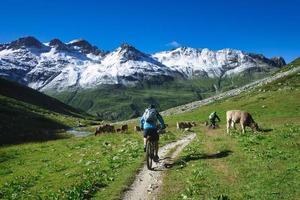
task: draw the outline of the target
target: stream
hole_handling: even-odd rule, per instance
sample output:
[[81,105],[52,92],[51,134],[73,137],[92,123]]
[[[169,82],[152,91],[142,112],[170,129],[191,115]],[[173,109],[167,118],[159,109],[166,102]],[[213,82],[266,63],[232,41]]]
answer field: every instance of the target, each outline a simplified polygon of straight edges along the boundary
[[91,132],[79,130],[73,129],[75,128],[71,128],[67,130],[66,133],[71,134],[76,137],[84,137],[94,134]]

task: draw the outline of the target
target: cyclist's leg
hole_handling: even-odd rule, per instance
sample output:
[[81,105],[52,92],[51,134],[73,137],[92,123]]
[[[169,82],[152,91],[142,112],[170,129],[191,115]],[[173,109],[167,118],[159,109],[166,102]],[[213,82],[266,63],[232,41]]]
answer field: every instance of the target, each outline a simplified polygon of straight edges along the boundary
[[147,137],[149,134],[149,130],[148,129],[144,129],[144,152],[146,152],[146,149]]
[[211,120],[212,127],[214,128],[216,123],[216,121],[215,120]]
[[159,146],[159,135],[157,131],[159,130],[156,129],[154,130],[153,131],[153,135],[152,136],[155,141],[156,141],[155,144],[155,157],[157,161],[159,158],[158,154]]

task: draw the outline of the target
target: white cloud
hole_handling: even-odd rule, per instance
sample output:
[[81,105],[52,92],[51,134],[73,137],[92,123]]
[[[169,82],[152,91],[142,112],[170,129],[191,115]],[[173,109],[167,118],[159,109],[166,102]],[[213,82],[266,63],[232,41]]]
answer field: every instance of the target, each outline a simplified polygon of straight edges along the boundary
[[166,46],[175,48],[181,46],[181,44],[176,41],[173,41],[167,44],[166,45]]

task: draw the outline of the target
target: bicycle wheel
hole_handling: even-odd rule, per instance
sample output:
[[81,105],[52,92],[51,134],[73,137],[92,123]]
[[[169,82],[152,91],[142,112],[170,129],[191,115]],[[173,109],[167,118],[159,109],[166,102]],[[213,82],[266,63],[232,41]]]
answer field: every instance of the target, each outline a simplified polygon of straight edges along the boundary
[[149,139],[148,138],[146,145],[146,157],[147,167],[150,171],[152,168],[152,163],[153,155],[151,154],[153,154],[152,150],[153,152],[152,141],[151,143]]

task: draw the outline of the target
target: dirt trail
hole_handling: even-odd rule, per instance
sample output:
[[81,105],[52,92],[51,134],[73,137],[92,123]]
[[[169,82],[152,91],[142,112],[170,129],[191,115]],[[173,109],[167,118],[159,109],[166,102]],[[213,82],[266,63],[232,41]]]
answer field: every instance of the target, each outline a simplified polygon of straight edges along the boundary
[[159,189],[162,184],[162,179],[164,171],[167,170],[167,166],[171,164],[173,160],[183,149],[186,146],[196,137],[196,133],[192,133],[175,142],[166,145],[160,148],[159,153],[160,159],[159,163],[154,163],[154,170],[152,171],[148,170],[146,165],[144,165],[140,172],[136,176],[135,180],[130,187],[128,191],[126,191],[122,199],[127,200],[133,200],[156,199]]

